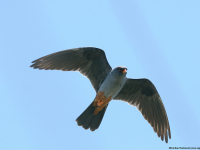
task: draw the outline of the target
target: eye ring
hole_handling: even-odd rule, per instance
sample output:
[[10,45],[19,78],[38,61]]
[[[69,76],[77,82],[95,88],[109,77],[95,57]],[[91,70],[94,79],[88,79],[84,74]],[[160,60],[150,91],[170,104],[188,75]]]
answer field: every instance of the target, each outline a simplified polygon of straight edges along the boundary
[[122,71],[124,69],[120,68],[119,67],[119,71]]

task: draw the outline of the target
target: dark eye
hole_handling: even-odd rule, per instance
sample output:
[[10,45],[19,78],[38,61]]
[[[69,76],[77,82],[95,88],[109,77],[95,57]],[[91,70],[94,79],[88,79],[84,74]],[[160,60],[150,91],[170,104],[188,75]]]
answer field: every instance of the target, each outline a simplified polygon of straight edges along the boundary
[[122,71],[124,69],[120,68],[119,67],[119,71]]

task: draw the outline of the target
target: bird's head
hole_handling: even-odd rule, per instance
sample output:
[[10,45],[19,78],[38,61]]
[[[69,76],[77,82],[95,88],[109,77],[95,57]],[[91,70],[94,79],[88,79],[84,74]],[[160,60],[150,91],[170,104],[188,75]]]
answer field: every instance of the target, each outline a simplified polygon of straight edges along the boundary
[[112,70],[112,73],[116,74],[114,75],[126,76],[127,72],[127,68],[123,66],[119,66],[115,68]]

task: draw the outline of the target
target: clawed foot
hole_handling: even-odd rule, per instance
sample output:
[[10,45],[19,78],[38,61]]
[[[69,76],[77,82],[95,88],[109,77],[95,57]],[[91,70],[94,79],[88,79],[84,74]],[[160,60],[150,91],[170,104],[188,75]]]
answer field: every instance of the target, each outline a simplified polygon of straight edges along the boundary
[[104,102],[100,100],[98,100],[97,105],[97,106],[101,106]]

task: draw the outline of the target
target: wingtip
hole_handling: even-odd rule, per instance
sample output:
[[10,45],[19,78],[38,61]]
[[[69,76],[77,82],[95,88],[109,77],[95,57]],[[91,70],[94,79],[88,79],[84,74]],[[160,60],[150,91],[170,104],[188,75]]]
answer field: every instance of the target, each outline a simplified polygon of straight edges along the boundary
[[34,68],[34,64],[33,63],[30,67]]
[[171,139],[171,132],[169,127],[168,131],[169,139]]

